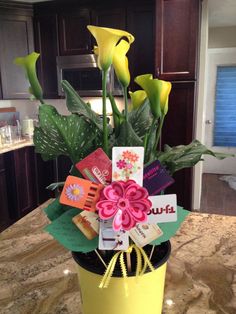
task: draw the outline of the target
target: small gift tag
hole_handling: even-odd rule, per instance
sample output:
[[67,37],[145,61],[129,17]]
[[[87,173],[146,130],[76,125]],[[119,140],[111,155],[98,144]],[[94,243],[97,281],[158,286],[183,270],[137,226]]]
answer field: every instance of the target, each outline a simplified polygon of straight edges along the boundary
[[112,154],[112,181],[122,180],[125,181],[129,180],[133,180],[142,187],[143,183],[143,173],[144,151],[144,147],[113,147]]
[[137,246],[142,247],[148,244],[153,241],[159,237],[163,234],[162,230],[156,225],[154,224],[144,223],[140,223],[142,224],[138,224],[128,232],[130,237],[134,242]]
[[99,249],[102,250],[127,250],[129,246],[129,237],[128,232],[123,231],[125,230],[117,231],[117,232],[113,230],[112,224],[112,220],[102,220],[100,221],[99,242]]
[[72,176],[68,176],[66,181],[62,192],[60,198],[60,203],[74,207],[84,210],[95,212],[96,210],[96,204],[100,196],[100,192],[103,188],[103,185],[92,182],[87,180]]
[[100,183],[104,184],[105,185],[111,182],[112,172],[112,162],[101,148],[99,148],[90,154],[85,158],[76,164],[76,168],[78,169],[85,178],[93,182]]
[[87,239],[91,240],[97,236],[98,236],[99,232],[99,218],[97,214],[93,212],[90,212],[86,210],[73,217],[72,220],[75,224],[86,237]]
[[160,162],[157,160],[152,163],[144,168],[143,181],[143,185],[148,191],[150,196],[151,195],[156,195],[166,188],[170,185],[174,183],[174,179],[168,174],[164,167],[161,166]]
[[177,203],[176,194],[170,194],[168,195],[149,196],[149,200],[152,202],[152,206],[151,210],[147,213],[148,217],[148,222],[153,224],[157,223],[174,222],[177,220]]

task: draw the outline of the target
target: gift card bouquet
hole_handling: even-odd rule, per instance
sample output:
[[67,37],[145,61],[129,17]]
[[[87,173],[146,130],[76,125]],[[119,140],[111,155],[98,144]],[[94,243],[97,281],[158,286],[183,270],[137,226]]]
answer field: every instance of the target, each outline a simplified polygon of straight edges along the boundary
[[[201,160],[203,154],[209,154],[223,159],[225,155],[213,153],[196,140],[186,146],[171,147],[166,144],[163,151],[158,150],[162,128],[168,109],[168,98],[171,91],[171,83],[154,78],[151,74],[138,75],[135,80],[141,89],[130,93],[130,101],[128,101],[128,87],[130,83],[130,77],[127,54],[135,38],[129,33],[121,30],[92,26],[87,27],[96,40],[97,44],[94,50],[102,76],[101,81],[103,91],[102,100],[102,118],[92,110],[89,103],[85,103],[67,81],[61,82],[65,95],[67,108],[71,114],[67,116],[60,115],[55,108],[43,100],[43,93],[36,75],[35,67],[39,54],[33,53],[25,57],[16,59],[15,63],[24,67],[30,84],[30,93],[40,102],[39,111],[39,125],[34,132],[34,142],[36,150],[46,160],[54,159],[61,155],[70,156],[73,166],[65,182],[52,184],[51,189],[61,185],[61,194],[44,210],[51,222],[45,229],[59,242],[74,254],[76,260],[85,267],[89,266],[102,274],[99,284],[100,288],[108,287],[113,275],[126,277],[130,275],[145,276],[145,272],[154,272],[155,266],[165,253],[163,248],[169,248],[168,240],[174,235],[189,212],[177,204],[176,195],[165,195],[163,190],[174,182],[172,175],[177,171],[187,167],[191,167]],[[119,110],[107,84],[108,73],[112,66],[123,90],[124,100],[124,110]],[[113,113],[113,121],[109,124],[106,112],[106,104],[109,100]],[[113,309],[110,313],[116,313]]]

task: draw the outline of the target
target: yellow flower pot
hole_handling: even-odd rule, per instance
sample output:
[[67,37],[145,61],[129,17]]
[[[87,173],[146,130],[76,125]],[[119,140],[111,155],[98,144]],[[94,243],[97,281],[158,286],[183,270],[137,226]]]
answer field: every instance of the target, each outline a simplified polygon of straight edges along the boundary
[[160,247],[164,245],[166,252],[162,259],[155,264],[155,262],[152,263],[156,271],[148,272],[141,276],[137,277],[133,275],[126,278],[118,277],[116,272],[111,279],[108,288],[98,288],[104,274],[97,274],[96,264],[94,266],[94,270],[84,268],[89,268],[79,257],[81,253],[73,253],[74,258],[78,264],[78,273],[81,290],[81,294],[83,314],[142,314],[146,313],[151,314],[161,314],[162,308],[164,290],[166,267],[167,262],[170,252],[170,243],[169,241],[162,244]]

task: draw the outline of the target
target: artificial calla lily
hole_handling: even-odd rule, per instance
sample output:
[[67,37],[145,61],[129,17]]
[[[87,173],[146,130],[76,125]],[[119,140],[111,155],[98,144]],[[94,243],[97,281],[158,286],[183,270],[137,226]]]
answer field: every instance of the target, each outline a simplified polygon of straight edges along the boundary
[[40,54],[34,52],[24,57],[19,57],[14,60],[15,64],[23,67],[26,73],[26,77],[29,81],[30,85],[29,92],[34,95],[35,98],[42,102],[43,98],[43,94],[42,89],[37,77],[36,70],[36,62],[40,55]]
[[126,57],[126,53],[127,53],[130,47],[130,45],[127,41],[123,40],[121,40],[117,46],[115,46],[113,58],[113,62],[112,63],[114,67],[116,75],[123,87],[127,87],[129,85],[130,81],[130,74],[128,64],[128,58]]
[[168,98],[171,88],[171,83],[157,79],[153,79],[153,78],[152,74],[146,74],[135,77],[135,82],[143,88],[147,94],[147,96],[149,99],[152,113],[155,118],[158,118],[162,116],[167,115],[166,114],[168,110]]
[[99,54],[98,55],[98,65],[101,70],[106,71],[107,71],[111,64],[112,64],[115,47],[120,39],[123,37],[126,37],[130,45],[134,40],[134,37],[129,33],[128,32],[116,29],[100,27],[91,25],[86,26],[94,37],[95,37],[98,47]]
[[145,91],[143,90],[138,90],[134,92],[129,92],[129,94],[131,98],[131,103],[132,109],[137,109],[142,105],[144,101],[147,97],[147,95]]

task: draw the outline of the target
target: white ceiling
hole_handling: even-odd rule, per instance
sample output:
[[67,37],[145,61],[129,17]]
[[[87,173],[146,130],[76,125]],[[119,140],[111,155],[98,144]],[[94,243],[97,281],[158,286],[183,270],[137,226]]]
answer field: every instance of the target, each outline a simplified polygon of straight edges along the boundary
[[236,0],[210,0],[208,1],[209,5],[209,27],[219,27],[236,26]]

